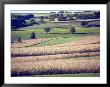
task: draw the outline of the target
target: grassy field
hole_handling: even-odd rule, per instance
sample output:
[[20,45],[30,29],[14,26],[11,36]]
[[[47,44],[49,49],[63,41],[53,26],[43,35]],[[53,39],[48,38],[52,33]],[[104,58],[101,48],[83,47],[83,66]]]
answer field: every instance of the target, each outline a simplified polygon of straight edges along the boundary
[[100,73],[81,73],[79,74],[59,74],[47,75],[33,75],[33,77],[37,77],[35,76],[40,77],[99,77],[100,75]]
[[[99,77],[100,75],[100,29],[95,27],[87,28],[76,27],[76,31],[74,34],[70,34],[70,28],[51,28],[51,32],[47,33],[43,30],[44,25],[41,26],[36,28],[36,26],[27,27],[27,30],[26,28],[22,28],[16,31],[12,31],[11,34],[11,41],[14,43],[11,43],[11,76],[28,76],[53,77]],[[36,35],[36,39],[30,39],[30,36],[32,32],[35,32]],[[19,36],[21,36],[22,42],[22,43],[17,42],[17,40]]]
[[11,34],[11,39],[12,41],[16,41],[20,35],[21,37],[21,39],[26,40],[26,39],[30,39],[30,36],[32,32],[35,32],[36,36],[36,38],[48,38],[52,37],[50,38],[54,37],[52,38],[57,37],[72,37],[70,36],[75,37],[85,36],[93,34],[99,34],[100,33],[100,29],[98,28],[83,28],[77,27],[76,29],[76,33],[74,34],[70,34],[70,29],[56,28],[52,28],[50,32],[49,33],[45,33],[44,29],[31,29],[25,30],[27,29],[21,29],[17,31],[12,31]]

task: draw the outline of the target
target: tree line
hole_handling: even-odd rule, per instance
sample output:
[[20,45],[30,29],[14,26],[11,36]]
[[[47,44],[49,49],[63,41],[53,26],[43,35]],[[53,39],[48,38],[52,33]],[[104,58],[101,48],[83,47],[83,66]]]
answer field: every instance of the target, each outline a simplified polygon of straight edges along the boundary
[[[52,12],[47,16],[36,16],[36,17],[32,14],[25,14],[27,15],[19,14],[11,14],[11,29],[17,29],[23,27],[31,26],[35,24],[39,24],[46,23],[45,20],[45,19],[49,19],[49,21],[55,21],[55,17],[56,19],[57,17],[58,21],[70,21],[74,20],[75,17],[75,20],[80,19],[100,19],[100,11],[98,11],[88,12],[88,13],[85,11],[81,13],[76,12],[76,13],[67,12],[61,11],[57,12],[59,13]],[[38,19],[36,18],[40,19],[40,21],[36,21],[35,18]]]

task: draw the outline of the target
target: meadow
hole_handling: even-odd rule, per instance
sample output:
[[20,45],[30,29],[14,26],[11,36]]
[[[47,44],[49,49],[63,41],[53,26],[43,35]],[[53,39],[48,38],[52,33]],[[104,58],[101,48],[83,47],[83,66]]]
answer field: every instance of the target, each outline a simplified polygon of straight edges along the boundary
[[[45,77],[45,76],[48,77],[99,77],[100,75],[100,28],[98,27],[85,28],[79,27],[75,27],[76,31],[74,34],[71,34],[70,32],[70,28],[61,28],[52,27],[49,33],[46,33],[44,30],[44,26],[39,27],[39,28],[35,25],[30,27],[20,28],[20,29],[15,31],[11,31],[11,76],[20,76]],[[30,39],[30,35],[34,31],[36,35],[36,39]],[[19,36],[20,38],[21,36],[22,43],[17,42]]]
[[11,41],[13,41],[17,40],[19,36],[23,37],[20,39],[27,40],[25,39],[30,39],[30,34],[33,32],[35,32],[37,38],[48,38],[52,37],[50,38],[54,37],[52,38],[57,37],[67,37],[71,38],[72,37],[76,37],[85,36],[93,34],[99,34],[100,33],[100,29],[96,27],[97,28],[86,28],[76,27],[76,32],[73,36],[73,34],[70,34],[70,28],[65,29],[63,28],[51,28],[50,32],[49,33],[45,33],[44,28],[33,29],[33,27],[28,28],[30,29],[26,29],[22,28],[16,31],[12,31],[11,34]]

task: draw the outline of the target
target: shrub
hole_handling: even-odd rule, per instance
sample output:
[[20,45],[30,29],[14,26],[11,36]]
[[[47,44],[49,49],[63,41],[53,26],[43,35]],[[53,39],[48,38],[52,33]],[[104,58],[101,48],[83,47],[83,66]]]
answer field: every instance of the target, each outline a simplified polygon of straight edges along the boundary
[[70,33],[74,34],[75,31],[76,33],[75,28],[76,27],[73,27],[70,29]]
[[44,29],[46,33],[50,32],[50,27],[46,27],[48,28],[44,28]]

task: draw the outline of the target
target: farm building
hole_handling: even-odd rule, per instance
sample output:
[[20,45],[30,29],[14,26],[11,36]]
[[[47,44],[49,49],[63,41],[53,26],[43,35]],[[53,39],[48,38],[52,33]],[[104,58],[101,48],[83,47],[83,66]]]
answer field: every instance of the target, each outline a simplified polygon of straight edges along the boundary
[[62,27],[66,26],[70,26],[71,25],[71,21],[59,21],[56,17],[54,21],[50,21],[50,25],[53,26],[57,26],[55,27],[59,26]]

